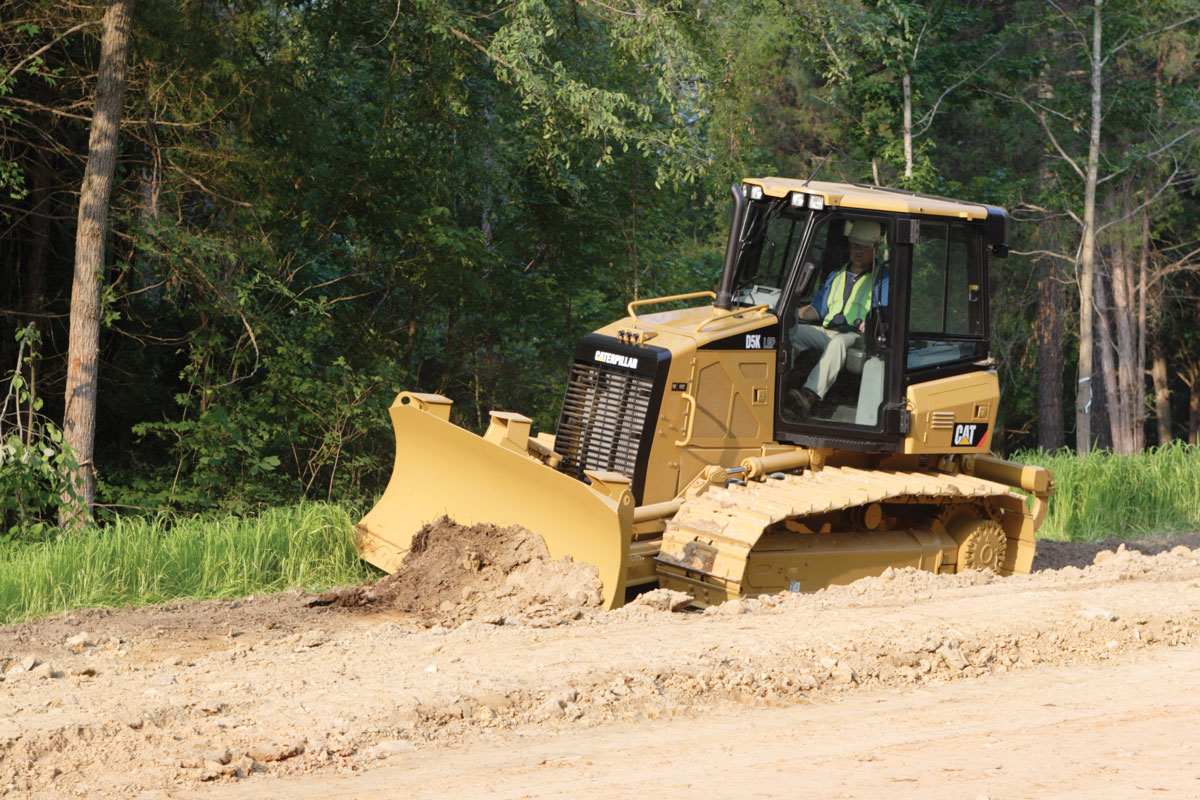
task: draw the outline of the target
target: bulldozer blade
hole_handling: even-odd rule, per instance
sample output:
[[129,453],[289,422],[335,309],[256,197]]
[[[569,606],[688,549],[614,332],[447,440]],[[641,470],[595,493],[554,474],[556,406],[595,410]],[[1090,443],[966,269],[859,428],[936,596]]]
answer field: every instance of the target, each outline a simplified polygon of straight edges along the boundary
[[[503,527],[518,525],[541,536],[552,558],[567,556],[598,568],[606,609],[623,604],[634,504],[631,492],[618,486],[611,497],[524,454],[496,445],[448,421],[448,400],[438,414],[421,401],[432,396],[402,393],[389,409],[396,440],[396,459],[386,490],[374,508],[358,523],[360,553],[363,559],[389,573],[397,570],[421,526],[445,515],[463,526],[488,523]],[[604,487],[604,481],[593,481],[593,486]]]

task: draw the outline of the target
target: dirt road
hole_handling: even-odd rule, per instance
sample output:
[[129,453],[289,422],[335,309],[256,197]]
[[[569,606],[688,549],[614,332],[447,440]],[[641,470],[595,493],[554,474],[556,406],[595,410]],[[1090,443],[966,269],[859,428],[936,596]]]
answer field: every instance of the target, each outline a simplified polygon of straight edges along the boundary
[[394,610],[313,608],[299,595],[116,612],[78,612],[0,632],[0,792],[16,797],[266,798],[435,797],[888,797],[967,798],[1200,796],[1200,555],[1181,546],[1153,557],[1123,551],[1095,565],[1003,579],[979,574],[940,576],[903,571],[810,595],[784,595],[698,612],[673,613],[643,605],[607,613],[544,602],[502,614],[478,614],[460,625]]

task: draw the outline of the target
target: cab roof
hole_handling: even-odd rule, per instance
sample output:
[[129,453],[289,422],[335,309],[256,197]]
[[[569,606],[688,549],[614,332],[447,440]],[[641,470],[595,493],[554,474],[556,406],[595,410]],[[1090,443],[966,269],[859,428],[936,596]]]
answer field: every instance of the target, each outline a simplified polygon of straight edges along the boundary
[[1006,216],[1002,209],[980,204],[868,185],[792,179],[777,177],[747,178],[743,183],[761,186],[765,195],[773,197],[784,197],[795,191],[822,196],[827,206],[906,214],[922,214],[952,217],[970,220],[985,220],[989,216]]

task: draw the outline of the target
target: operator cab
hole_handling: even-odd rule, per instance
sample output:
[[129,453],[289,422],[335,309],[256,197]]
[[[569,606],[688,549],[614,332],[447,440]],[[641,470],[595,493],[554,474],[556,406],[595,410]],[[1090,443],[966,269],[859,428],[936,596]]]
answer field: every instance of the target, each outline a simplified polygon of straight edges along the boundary
[[777,318],[776,440],[806,445],[871,450],[896,450],[909,429],[907,386],[959,374],[992,369],[988,356],[987,270],[989,254],[1005,255],[1006,217],[1001,209],[867,186],[763,179],[763,185],[747,182],[743,198],[735,187],[735,215],[721,288],[728,291],[730,307],[766,306]]

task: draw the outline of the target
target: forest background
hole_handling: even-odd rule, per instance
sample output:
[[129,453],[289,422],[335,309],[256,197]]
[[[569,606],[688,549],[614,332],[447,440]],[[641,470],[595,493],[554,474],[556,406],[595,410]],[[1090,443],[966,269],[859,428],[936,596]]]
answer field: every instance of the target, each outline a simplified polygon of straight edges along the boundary
[[[1178,439],[1195,444],[1200,426],[1200,16],[1191,0],[1016,0],[1000,2],[609,0],[230,2],[226,0],[0,1],[0,516],[0,538],[47,536],[79,491],[61,477],[80,470],[93,477],[96,511],[154,509],[246,511],[305,498],[360,503],[382,490],[394,453],[386,408],[401,387],[443,393],[455,400],[455,421],[480,431],[491,408],[520,410],[553,431],[574,343],[635,299],[713,287],[719,272],[733,180],[753,175],[807,176],[897,186],[1010,208],[1012,256],[994,263],[992,345],[1003,385],[997,447],[1132,451]],[[65,446],[77,432],[79,375],[94,380],[94,444]],[[89,360],[72,327],[90,315],[98,332]],[[112,183],[95,227],[93,213],[107,153]],[[78,280],[93,280],[94,308],[79,308]],[[110,138],[103,139],[101,103],[118,108]]]

